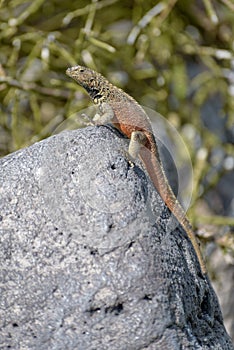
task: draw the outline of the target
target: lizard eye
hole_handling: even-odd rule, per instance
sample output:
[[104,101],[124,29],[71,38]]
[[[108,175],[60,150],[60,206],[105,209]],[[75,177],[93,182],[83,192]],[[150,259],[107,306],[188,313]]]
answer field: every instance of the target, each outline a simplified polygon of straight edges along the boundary
[[84,72],[84,69],[82,68],[79,69],[80,72]]

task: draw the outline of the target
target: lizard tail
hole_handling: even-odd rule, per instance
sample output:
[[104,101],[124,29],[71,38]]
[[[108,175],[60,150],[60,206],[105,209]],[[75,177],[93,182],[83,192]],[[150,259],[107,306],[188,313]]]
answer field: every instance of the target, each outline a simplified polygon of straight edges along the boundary
[[144,147],[140,153],[140,157],[145,166],[148,173],[154,185],[164,202],[181,225],[187,234],[193,246],[195,251],[202,270],[203,274],[206,274],[206,267],[201,253],[200,248],[191,225],[186,215],[184,210],[179,202],[176,197],[169,184],[167,179],[157,150],[157,156],[155,156],[154,152],[150,151]]

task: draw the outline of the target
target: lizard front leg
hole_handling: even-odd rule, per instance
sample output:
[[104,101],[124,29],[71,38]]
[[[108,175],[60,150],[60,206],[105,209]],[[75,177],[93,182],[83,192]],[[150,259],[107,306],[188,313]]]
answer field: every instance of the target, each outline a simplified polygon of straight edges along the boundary
[[112,108],[109,104],[105,103],[102,103],[99,108],[101,113],[102,114],[96,113],[93,119],[94,124],[97,125],[104,125],[112,122],[114,118],[114,112]]
[[114,115],[113,108],[112,110],[111,106],[106,103],[102,103],[99,108],[99,109],[101,113],[96,113],[93,118],[93,119],[86,114],[84,113],[81,115],[84,119],[84,124],[87,126],[93,125],[91,126],[100,125],[104,125],[112,122]]
[[91,117],[84,113],[82,113],[81,116],[83,119],[82,121],[85,126],[94,126],[95,124],[92,119]]

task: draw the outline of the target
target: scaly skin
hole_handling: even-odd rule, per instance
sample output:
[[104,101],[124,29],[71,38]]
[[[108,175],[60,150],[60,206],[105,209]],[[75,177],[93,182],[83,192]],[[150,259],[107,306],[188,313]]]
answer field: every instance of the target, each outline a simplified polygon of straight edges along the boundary
[[200,249],[190,223],[182,207],[176,198],[167,180],[159,154],[157,143],[154,137],[150,121],[147,115],[140,105],[130,96],[122,90],[113,85],[104,77],[100,74],[88,68],[80,66],[76,66],[67,69],[66,73],[81,85],[88,93],[94,104],[98,105],[101,117],[107,115],[108,119],[113,125],[129,138],[135,133],[142,132],[145,138],[141,141],[142,145],[139,155],[155,187],[165,203],[170,210],[184,229],[192,243],[201,267],[202,273],[206,275],[206,269],[204,261],[202,257]]

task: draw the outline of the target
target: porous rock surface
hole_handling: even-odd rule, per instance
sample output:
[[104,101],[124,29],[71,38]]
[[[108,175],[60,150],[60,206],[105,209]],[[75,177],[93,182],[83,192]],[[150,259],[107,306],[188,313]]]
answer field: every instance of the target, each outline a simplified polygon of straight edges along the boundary
[[127,141],[109,127],[91,127],[81,130],[67,131],[0,159],[0,349],[49,350],[69,349],[92,350],[215,349],[234,349],[225,330],[217,299],[208,279],[202,276],[193,248],[183,230],[176,226],[166,208],[139,163],[134,166],[126,158]]

